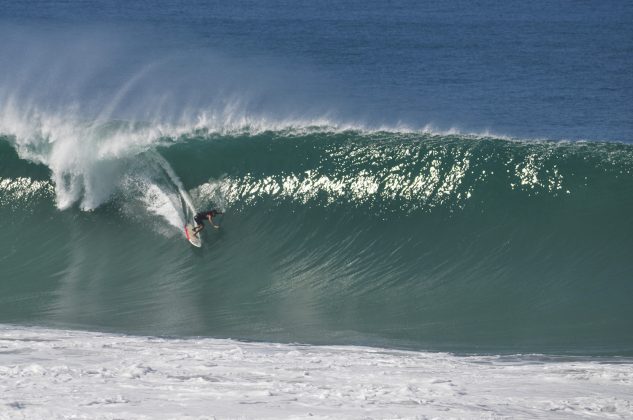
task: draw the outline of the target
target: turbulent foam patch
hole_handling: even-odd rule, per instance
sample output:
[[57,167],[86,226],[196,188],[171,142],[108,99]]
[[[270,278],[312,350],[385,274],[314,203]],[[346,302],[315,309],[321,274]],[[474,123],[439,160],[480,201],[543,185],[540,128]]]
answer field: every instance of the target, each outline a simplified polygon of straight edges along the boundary
[[498,417],[550,418],[559,416],[617,418],[633,416],[633,370],[630,360],[556,358],[539,356],[456,356],[444,353],[417,352],[350,346],[311,346],[268,343],[247,343],[230,340],[204,339],[169,339],[3,326],[0,330],[0,407],[0,417],[64,418],[69,415],[105,418],[209,416],[252,418],[306,417],[343,418],[449,417],[453,418]]
[[78,202],[83,210],[92,210],[110,198],[128,164],[127,159],[144,151],[160,137],[160,128],[132,128],[125,124],[85,124],[53,118],[45,118],[34,116],[35,123],[25,123],[23,119],[29,120],[30,115],[25,115],[8,123],[11,113],[6,113],[0,126],[4,133],[9,135],[16,150],[21,158],[46,165],[51,171],[51,180],[55,188],[56,204],[62,210]]

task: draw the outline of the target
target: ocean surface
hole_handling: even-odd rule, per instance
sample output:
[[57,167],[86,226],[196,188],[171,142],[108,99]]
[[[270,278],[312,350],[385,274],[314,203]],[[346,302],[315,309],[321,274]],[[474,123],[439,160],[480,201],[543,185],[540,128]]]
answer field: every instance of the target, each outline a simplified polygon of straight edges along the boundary
[[[633,412],[633,80],[633,3],[626,1],[344,1],[108,1],[0,1],[0,418],[172,418],[176,417],[317,418],[631,418]],[[183,228],[195,211],[222,209],[218,230],[206,225],[200,250],[187,243]]]
[[[180,338],[195,337],[320,345],[353,345],[485,355],[529,353],[592,356],[633,356],[633,35],[633,4],[627,1],[493,2],[348,1],[196,2],[1,1],[0,8],[0,318],[1,324]],[[182,230],[193,210],[222,209],[221,229],[204,229],[202,250],[192,248]]]

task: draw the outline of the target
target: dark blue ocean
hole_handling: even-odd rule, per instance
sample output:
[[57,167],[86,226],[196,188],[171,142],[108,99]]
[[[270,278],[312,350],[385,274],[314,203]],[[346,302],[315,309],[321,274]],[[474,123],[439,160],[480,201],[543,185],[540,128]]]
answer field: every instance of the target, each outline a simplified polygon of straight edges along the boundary
[[[470,352],[528,352],[630,355],[633,351],[633,258],[633,3],[626,1],[430,1],[364,1],[186,1],[0,1],[0,323],[175,336],[202,336],[288,342],[360,344]],[[190,247],[181,230],[193,211],[214,207],[226,211],[219,230],[205,229],[201,251]]]
[[[329,115],[343,121],[362,121],[369,125],[402,123],[417,128],[429,125],[444,130],[454,128],[469,132],[490,132],[523,138],[576,139],[631,141],[633,130],[633,6],[628,1],[578,1],[538,2],[453,1],[449,2],[381,1],[312,2],[308,1],[234,2],[202,1],[111,2],[3,1],[0,14],[3,36],[2,66],[4,84],[28,70],[25,61],[48,71],[62,61],[73,67],[63,71],[78,72],[94,65],[102,79],[78,94],[89,96],[92,89],[112,90],[146,64],[170,59],[176,62],[163,77],[179,79],[184,95],[209,93],[245,96],[254,111],[275,114]],[[64,86],[46,86],[68,96]],[[40,55],[50,56],[48,64],[36,61]]]

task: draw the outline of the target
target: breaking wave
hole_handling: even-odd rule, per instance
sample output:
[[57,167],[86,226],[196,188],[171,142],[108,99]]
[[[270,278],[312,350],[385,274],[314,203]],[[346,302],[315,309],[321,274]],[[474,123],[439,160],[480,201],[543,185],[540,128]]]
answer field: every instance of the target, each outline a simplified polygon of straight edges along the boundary
[[[182,130],[116,121],[99,127],[87,126],[49,133],[40,126],[36,134],[6,133],[0,143],[0,211],[2,215],[2,321],[113,329],[140,333],[219,336],[278,341],[384,344],[436,349],[628,353],[633,347],[628,332],[633,315],[629,306],[632,238],[633,147],[619,143],[523,141],[427,131],[354,129],[347,127],[290,124],[269,129],[248,125],[221,130],[203,124]],[[181,227],[188,218],[186,200],[198,209],[219,207],[227,212],[220,231],[204,232],[205,247],[198,253],[185,242]]]

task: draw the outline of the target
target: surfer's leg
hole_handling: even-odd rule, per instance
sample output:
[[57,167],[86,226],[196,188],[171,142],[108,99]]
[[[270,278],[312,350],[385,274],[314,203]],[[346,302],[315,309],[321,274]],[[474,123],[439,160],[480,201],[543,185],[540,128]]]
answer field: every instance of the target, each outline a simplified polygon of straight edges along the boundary
[[193,218],[196,225],[193,227],[192,232],[195,234],[197,234],[204,226],[201,220],[197,216]]

